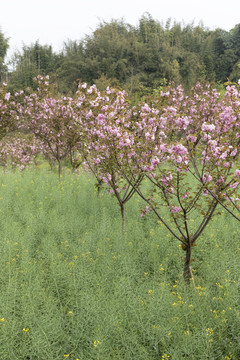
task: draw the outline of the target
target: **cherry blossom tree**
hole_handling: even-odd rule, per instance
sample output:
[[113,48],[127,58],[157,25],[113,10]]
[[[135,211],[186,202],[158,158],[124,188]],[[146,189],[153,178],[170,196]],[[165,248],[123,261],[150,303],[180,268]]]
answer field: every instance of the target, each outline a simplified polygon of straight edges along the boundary
[[71,155],[78,148],[81,141],[81,121],[74,109],[75,105],[74,100],[70,97],[65,97],[55,98],[50,95],[48,89],[48,77],[44,78],[39,75],[37,79],[39,85],[38,92],[25,96],[23,105],[19,111],[21,114],[23,121],[22,127],[28,132],[32,133],[44,145],[43,152],[47,154],[49,158],[58,163],[58,172],[60,178],[62,171],[62,160]]
[[131,198],[144,177],[140,173],[133,181],[134,187],[122,176],[119,170],[119,164],[122,159],[121,147],[127,147],[131,157],[131,146],[134,141],[134,132],[131,133],[132,123],[132,112],[129,105],[129,101],[126,92],[120,90],[107,88],[105,92],[100,92],[95,85],[88,87],[85,83],[79,85],[78,94],[78,104],[81,114],[81,118],[85,119],[84,128],[84,142],[85,146],[82,150],[85,164],[95,176],[99,184],[104,183],[110,190],[108,191],[115,196],[120,207],[123,227],[125,226],[125,205]]
[[[209,168],[207,155],[209,147],[209,132],[213,131],[218,117],[220,96],[216,91],[209,88],[202,88],[198,83],[191,96],[184,96],[181,90],[174,93],[180,95],[171,98],[171,104],[158,107],[158,102],[151,106],[144,104],[138,109],[135,124],[135,134],[131,149],[126,149],[124,155],[124,164],[119,163],[122,173],[141,198],[146,202],[147,207],[143,209],[142,216],[151,210],[167,228],[174,237],[181,242],[183,248],[186,252],[184,270],[184,276],[187,281],[192,277],[191,265],[192,247],[196,245],[196,241],[202,233],[211,219],[218,204],[218,200],[206,193],[206,183],[210,178],[209,170],[214,171],[214,167]],[[132,181],[139,174],[144,174],[148,186],[136,187]],[[215,181],[215,188],[216,194],[222,189],[221,181]],[[169,92],[160,94],[164,97],[169,96]],[[204,181],[199,181],[199,174]]]
[[0,143],[1,152],[0,157],[1,164],[6,166],[9,165],[13,167],[18,167],[23,170],[29,165],[35,164],[36,157],[42,152],[42,147],[40,142],[31,134],[26,134],[19,132],[13,134],[4,137]]

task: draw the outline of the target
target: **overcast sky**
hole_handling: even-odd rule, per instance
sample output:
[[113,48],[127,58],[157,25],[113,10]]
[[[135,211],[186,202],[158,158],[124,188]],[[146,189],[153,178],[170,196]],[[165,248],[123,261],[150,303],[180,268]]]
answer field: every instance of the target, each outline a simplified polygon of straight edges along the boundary
[[9,54],[18,49],[20,50],[23,43],[29,45],[38,40],[41,45],[47,44],[52,45],[54,51],[58,51],[62,49],[64,41],[81,39],[87,34],[91,34],[96,28],[101,21],[109,21],[112,19],[119,19],[123,18],[126,22],[132,25],[137,25],[140,17],[146,12],[150,13],[155,20],[163,21],[165,23],[168,18],[188,24],[193,22],[196,26],[201,20],[205,26],[211,29],[220,28],[228,31],[236,25],[240,23],[240,0],[131,0],[122,0],[118,1],[114,0],[0,0],[0,27],[5,36],[10,38],[10,49]]

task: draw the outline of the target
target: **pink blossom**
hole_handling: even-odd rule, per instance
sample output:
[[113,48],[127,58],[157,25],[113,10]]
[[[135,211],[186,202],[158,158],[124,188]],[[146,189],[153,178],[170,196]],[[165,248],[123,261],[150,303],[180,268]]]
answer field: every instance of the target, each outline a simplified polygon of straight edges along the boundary
[[141,217],[144,217],[149,211],[150,213],[150,207],[148,206],[146,206],[144,210],[143,208],[141,212]]
[[223,167],[228,168],[231,166],[230,162],[225,162],[224,164],[223,162]]
[[182,196],[183,199],[187,199],[188,197],[191,193],[189,192],[187,192],[183,195]]
[[171,213],[176,213],[180,211],[181,211],[181,207],[175,206],[171,206],[171,207],[170,209]]
[[204,184],[209,183],[212,179],[212,177],[209,173],[208,175],[204,175],[202,179],[202,180]]
[[4,99],[5,97],[5,100],[9,101],[11,93],[10,95],[10,92],[8,92],[7,94],[6,92]]
[[205,121],[202,125],[202,131],[211,132],[213,132],[215,130],[216,126],[213,124],[207,124]]
[[151,109],[148,104],[145,103],[143,107],[142,105],[141,111],[142,109],[142,112],[149,112],[147,113],[151,112]]
[[240,184],[237,182],[230,184],[230,188],[234,189]]
[[186,130],[187,127],[190,123],[190,121],[187,116],[183,116],[185,117],[180,117],[177,119],[176,120],[176,124],[181,128],[185,130]]
[[234,174],[235,177],[238,178],[240,177],[240,170],[238,169],[237,169]]
[[234,157],[237,153],[237,149],[233,150],[230,154],[230,156]]
[[187,136],[187,140],[189,140],[191,142],[195,143],[197,139],[197,137],[193,135],[189,135]]
[[151,164],[154,166],[157,166],[160,162],[159,158],[156,157],[151,160]]

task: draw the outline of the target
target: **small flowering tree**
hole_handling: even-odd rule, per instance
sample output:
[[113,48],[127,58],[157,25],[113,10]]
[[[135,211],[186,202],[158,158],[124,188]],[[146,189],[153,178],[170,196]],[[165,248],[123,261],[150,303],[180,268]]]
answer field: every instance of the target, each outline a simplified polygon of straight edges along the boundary
[[7,165],[14,167],[18,167],[22,170],[26,168],[26,166],[33,164],[36,158],[42,151],[42,147],[38,140],[31,134],[25,134],[17,132],[18,133],[13,134],[10,136],[5,136],[0,143],[1,153],[1,163]]
[[2,166],[6,165],[8,156],[6,155],[7,150],[6,146],[7,140],[8,135],[15,131],[17,127],[16,104],[11,95],[8,91],[7,84],[3,83],[1,88],[0,89],[0,150],[1,148],[0,155],[0,161]]
[[[142,216],[152,210],[157,217],[168,229],[175,238],[181,242],[183,248],[186,252],[184,270],[184,276],[187,281],[192,277],[191,265],[192,247],[196,245],[196,241],[202,233],[211,219],[218,204],[218,200],[206,193],[206,183],[211,179],[208,170],[214,171],[213,163],[211,167],[206,154],[209,152],[209,133],[215,129],[214,122],[218,120],[219,102],[219,96],[216,91],[209,88],[205,89],[198,84],[195,88],[191,97],[184,97],[181,93],[181,102],[179,97],[171,98],[172,105],[159,108],[143,104],[139,110],[135,124],[135,138],[130,150],[131,154],[131,161],[129,161],[129,149],[125,150],[124,165],[119,164],[125,177],[141,198],[146,202],[147,206],[142,212]],[[144,187],[135,187],[132,180],[138,174],[144,174],[150,189],[147,193]],[[218,193],[222,189],[221,176],[218,172],[218,177],[215,182],[215,192]],[[199,181],[199,176],[204,181]]]
[[117,200],[121,210],[123,229],[125,222],[125,205],[131,198],[142,179],[141,173],[133,181],[134,187],[124,179],[119,170],[118,164],[121,163],[123,155],[122,148],[129,148],[129,156],[131,156],[131,146],[134,141],[134,133],[131,132],[132,123],[131,112],[127,95],[124,91],[107,88],[105,92],[99,92],[95,85],[90,87],[85,84],[80,84],[77,94],[79,103],[79,110],[81,113],[81,118],[85,119],[84,126],[84,139],[85,148],[81,149],[86,164],[95,176],[99,184],[103,183],[110,189],[109,192],[113,194]]
[[23,120],[23,128],[34,135],[44,145],[43,149],[43,153],[46,153],[49,158],[58,163],[58,172],[60,178],[62,171],[62,160],[69,156],[78,147],[81,140],[81,126],[78,116],[74,110],[75,105],[74,100],[70,97],[53,98],[49,95],[48,88],[48,79],[38,76],[37,80],[39,85],[38,89],[38,93],[33,93],[24,97],[24,104],[19,113],[21,113]]

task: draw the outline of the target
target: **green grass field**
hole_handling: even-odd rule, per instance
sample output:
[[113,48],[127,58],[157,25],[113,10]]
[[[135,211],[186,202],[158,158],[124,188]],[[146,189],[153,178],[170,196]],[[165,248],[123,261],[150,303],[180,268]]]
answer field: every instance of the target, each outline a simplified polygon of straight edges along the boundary
[[178,243],[152,215],[143,219],[138,215],[139,199],[135,196],[127,205],[127,215],[126,234],[122,233],[119,208],[111,195],[101,192],[99,198],[94,188],[94,180],[83,174],[77,175],[66,172],[59,183],[57,175],[46,170],[29,169],[21,173],[10,171],[0,175],[0,360],[91,360],[145,360],[166,359],[173,360],[240,359],[240,224],[227,214],[214,218],[200,238],[194,250],[193,270],[196,288],[185,284],[182,275],[184,253]]

